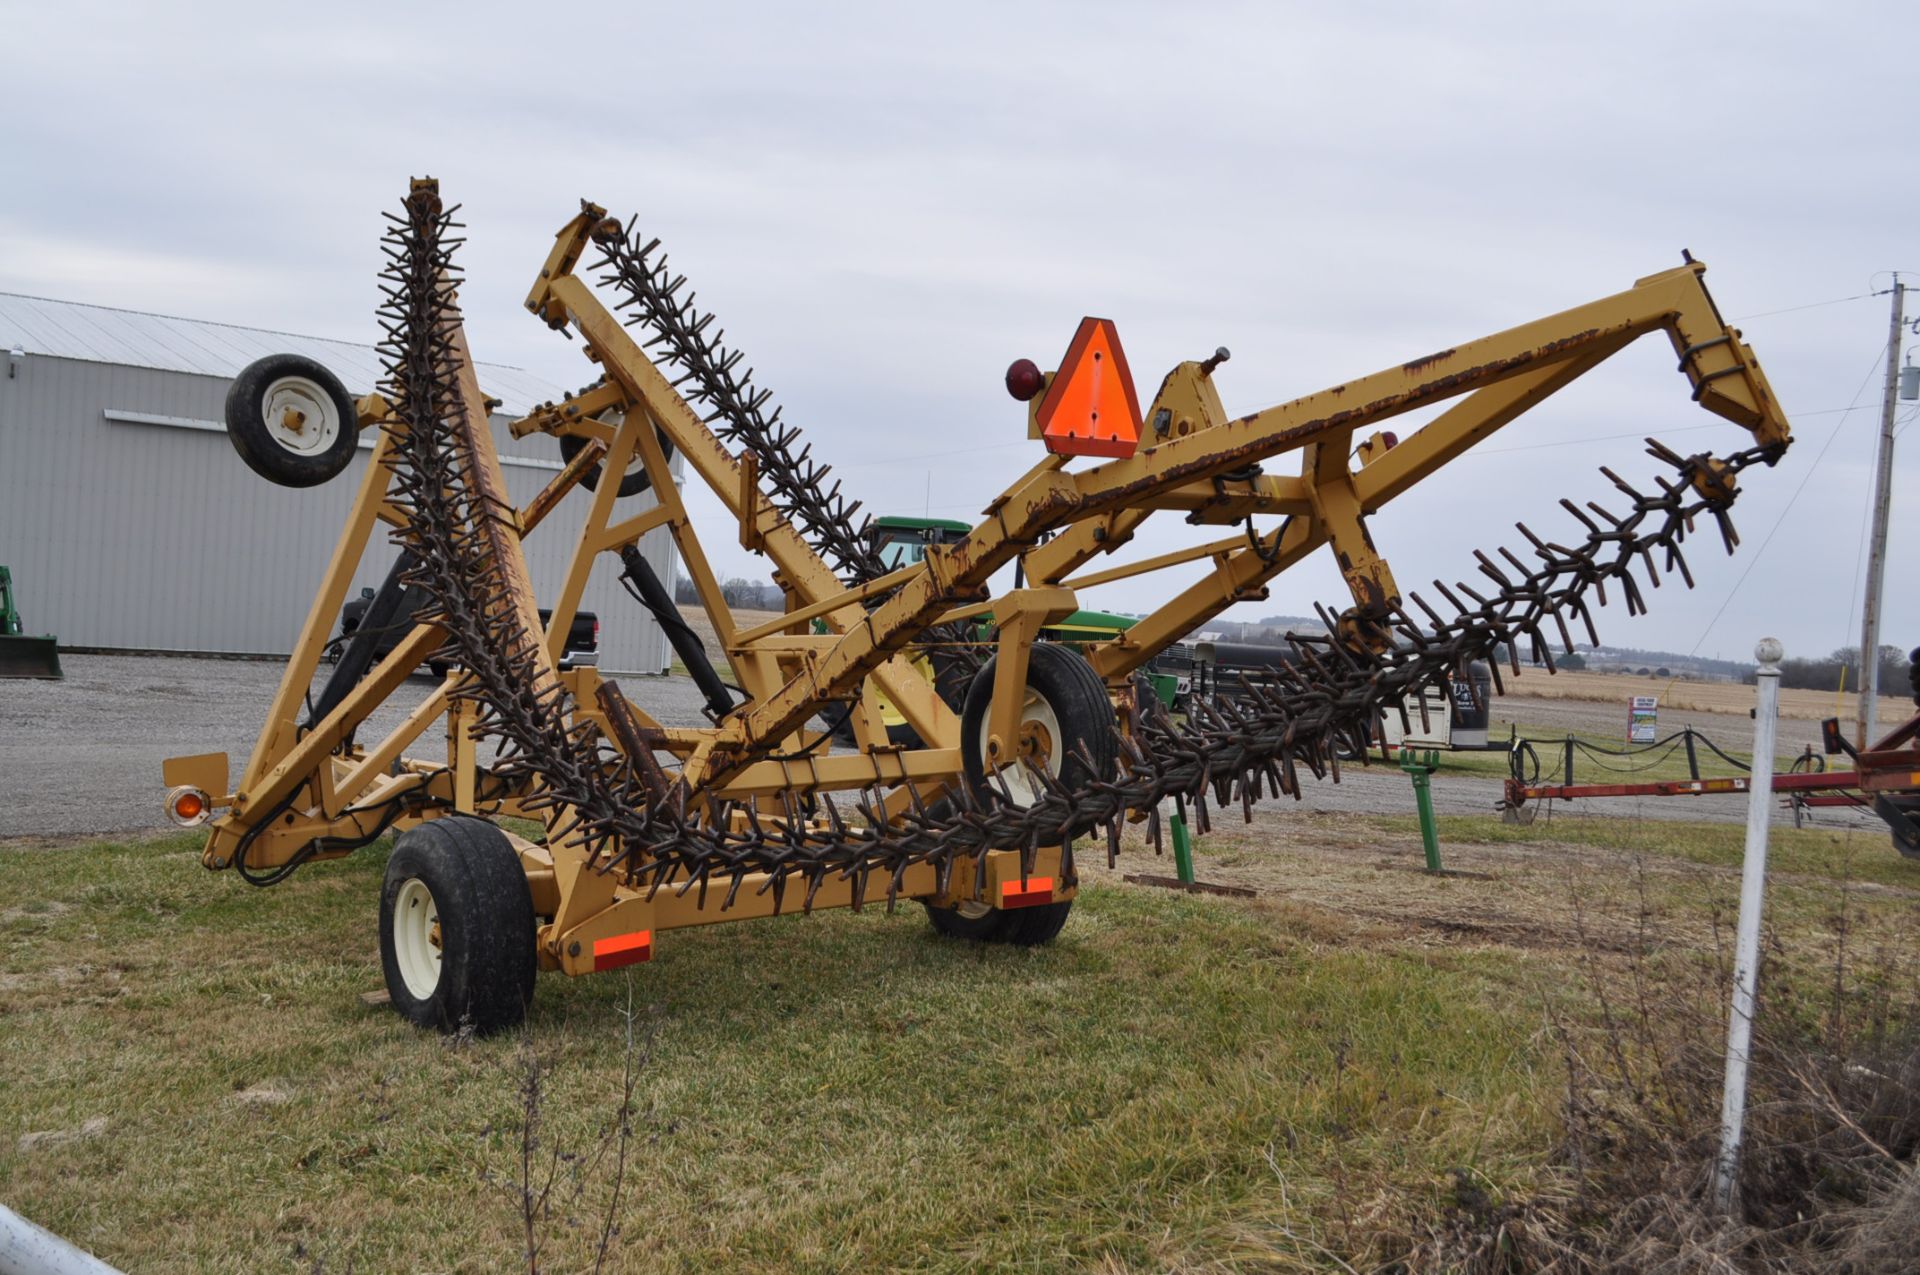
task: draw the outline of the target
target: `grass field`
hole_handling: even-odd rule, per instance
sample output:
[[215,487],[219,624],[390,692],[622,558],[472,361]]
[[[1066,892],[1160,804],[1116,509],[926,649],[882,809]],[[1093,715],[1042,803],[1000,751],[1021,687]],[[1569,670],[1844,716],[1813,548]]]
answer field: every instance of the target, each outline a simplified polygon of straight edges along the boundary
[[[1515,694],[1541,698],[1605,702],[1624,706],[1630,696],[1656,696],[1662,709],[1677,709],[1745,716],[1754,704],[1754,687],[1741,683],[1678,680],[1578,670],[1547,674],[1542,670],[1528,670],[1522,678],[1509,684]],[[1784,688],[1779,692],[1781,717],[1815,721],[1836,715],[1847,721],[1858,703],[1857,690],[1836,697],[1834,692]],[[1876,720],[1884,725],[1903,721],[1913,713],[1912,699],[1883,695],[1877,700]]]
[[[1596,994],[1627,965],[1694,987],[1715,968],[1737,891],[1738,828],[1573,820],[1519,830],[1482,818],[1441,821],[1451,876],[1423,875],[1411,821],[1262,812],[1200,841],[1200,876],[1257,885],[1261,897],[1245,902],[1135,888],[1096,868],[1059,942],[1041,951],[977,948],[937,939],[915,907],[675,932],[633,977],[543,978],[525,1035],[448,1043],[358,999],[380,983],[374,916],[381,851],[308,870],[274,891],[202,872],[191,838],[67,849],[0,848],[0,1200],[131,1271],[525,1270],[516,1199],[530,1058],[541,1075],[537,1161],[564,1152],[542,1269],[587,1269],[612,1184],[607,1159],[585,1171],[620,1103],[622,1070],[637,1059],[639,1120],[619,1208],[615,1270],[1128,1270],[1365,1268],[1401,1254],[1473,1199],[1537,1198],[1571,1190],[1560,1156],[1561,1032],[1592,1030]],[[1920,957],[1920,870],[1866,834],[1778,832],[1770,959],[1778,986],[1817,985],[1837,928],[1858,943]],[[633,996],[642,1044],[627,1050],[623,1012]],[[1134,846],[1123,868],[1166,870]]]

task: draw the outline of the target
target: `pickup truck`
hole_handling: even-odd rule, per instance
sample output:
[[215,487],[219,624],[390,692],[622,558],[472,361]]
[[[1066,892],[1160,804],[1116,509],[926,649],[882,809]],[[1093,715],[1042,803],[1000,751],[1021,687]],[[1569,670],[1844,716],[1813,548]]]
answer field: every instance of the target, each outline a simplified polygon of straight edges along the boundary
[[[582,610],[575,614],[559,664],[560,669],[597,665],[599,623],[594,613]],[[358,598],[348,601],[342,609],[340,633],[327,646],[327,658],[332,661],[357,629],[376,593],[373,588],[363,588]],[[387,631],[376,638],[374,659],[383,658],[395,647],[411,626],[411,612],[404,623],[396,621]],[[435,677],[444,676],[448,667],[443,661],[430,661],[429,669]],[[542,607],[539,613],[543,626],[551,621],[551,611]]]

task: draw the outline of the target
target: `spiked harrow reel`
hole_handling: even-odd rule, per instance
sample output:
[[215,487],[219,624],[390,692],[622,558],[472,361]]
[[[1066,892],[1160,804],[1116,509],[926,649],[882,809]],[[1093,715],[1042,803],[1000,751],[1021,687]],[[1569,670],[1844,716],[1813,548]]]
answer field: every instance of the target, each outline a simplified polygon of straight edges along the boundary
[[[1204,830],[1211,808],[1299,794],[1306,779],[1329,779],[1411,695],[1524,646],[1541,663],[1594,629],[1610,588],[1636,614],[1665,576],[1692,585],[1688,538],[1709,522],[1728,553],[1740,475],[1785,453],[1790,431],[1750,350],[1719,318],[1693,261],[1604,299],[1259,412],[1229,418],[1212,380],[1226,353],[1175,366],[1142,412],[1112,323],[1088,319],[1053,375],[1022,361],[1007,376],[1046,452],[959,541],[890,571],[865,523],[651,241],[589,203],[561,229],[526,304],[538,318],[579,338],[604,375],[510,426],[559,439],[567,466],[523,509],[509,501],[458,307],[457,226],[431,180],[414,184],[386,234],[385,385],[353,405],[359,428],[377,431],[374,457],[258,745],[236,784],[221,753],[168,762],[169,808],[184,822],[212,821],[204,862],[264,884],[400,828],[381,904],[383,959],[394,1004],[418,1023],[497,1029],[525,1012],[535,967],[579,974],[650,958],[656,935],[679,927],[800,910],[920,900],[941,933],[984,941],[1044,943],[1063,925],[1079,882],[1076,842],[1093,836],[1112,865],[1125,823],[1140,820],[1158,847],[1160,803],[1170,799]],[[1604,469],[1620,496],[1611,509],[1563,501],[1572,534],[1476,556],[1476,580],[1402,593],[1366,531],[1368,515],[1631,342],[1658,331],[1670,338],[1695,400],[1751,436],[1727,455],[1681,455],[1648,440],[1658,473],[1637,486]],[[1322,546],[1332,547],[1352,596],[1270,681],[1175,721],[1135,678],[1152,656]],[[612,680],[554,663],[599,554],[612,553],[708,695],[710,727],[664,727]],[[777,619],[743,629],[727,607],[678,495],[676,464],[706,483],[738,521],[743,544],[768,558],[787,607]],[[344,659],[301,721],[329,623],[379,522],[404,552],[370,613],[406,615],[409,632],[383,661]],[[1188,562],[1207,572],[1125,633],[1078,651],[1035,640],[1089,588]],[[720,678],[633,546],[655,528],[672,535],[725,652],[732,682]],[[581,524],[557,595],[537,599],[521,545],[578,487]],[[1097,569],[1159,511],[1237,531],[1183,550]],[[355,738],[368,715],[422,663],[454,669],[402,725],[374,743]],[[932,654],[973,648],[944,694],[926,673]],[[1378,427],[1404,412],[1451,403],[1403,441]],[[417,738],[445,718],[446,758],[407,757]],[[890,740],[879,705],[883,695],[912,726],[911,742]],[[492,822],[503,815],[538,820],[545,836],[521,839]],[[834,749],[820,718],[851,722],[855,746]],[[575,270],[591,248],[612,307]],[[1018,563],[1022,584],[995,589],[995,578]],[[1266,468],[1298,452],[1297,474]]]

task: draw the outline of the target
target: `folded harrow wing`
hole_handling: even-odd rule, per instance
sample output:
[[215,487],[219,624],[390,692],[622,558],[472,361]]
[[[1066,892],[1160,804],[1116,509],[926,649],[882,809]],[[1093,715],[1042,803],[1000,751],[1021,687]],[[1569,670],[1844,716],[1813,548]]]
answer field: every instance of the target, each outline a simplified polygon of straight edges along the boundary
[[[1207,805],[1298,793],[1303,771],[1319,779],[1409,693],[1522,641],[1540,657],[1593,632],[1590,610],[1612,586],[1634,612],[1662,571],[1692,582],[1681,544],[1704,517],[1731,552],[1738,476],[1784,454],[1790,431],[1749,348],[1720,318],[1692,261],[1597,301],[1252,414],[1228,416],[1212,380],[1227,351],[1176,366],[1141,411],[1112,324],[1089,319],[1052,377],[1022,360],[1007,375],[1045,452],[958,541],[889,571],[860,519],[651,242],[589,203],[561,229],[526,303],[535,317],[578,338],[601,379],[513,424],[514,433],[555,435],[569,463],[525,509],[509,503],[457,306],[454,225],[433,181],[415,182],[386,235],[386,386],[354,404],[319,370],[281,366],[237,383],[228,422],[255,467],[282,481],[313,481],[313,413],[345,412],[376,435],[370,466],[257,745],[235,784],[220,753],[168,762],[169,808],[182,822],[212,821],[203,863],[265,884],[401,827],[382,896],[382,951],[393,1002],[415,1022],[497,1028],[523,1014],[536,967],[578,974],[646,959],[662,931],[789,911],[919,899],[942,932],[996,942],[1042,943],[1059,931],[1077,886],[1075,841],[1092,833],[1111,861],[1125,819],[1143,819],[1157,840],[1159,803],[1171,798],[1205,824]],[[1695,401],[1750,435],[1738,451],[1683,456],[1651,442],[1659,473],[1637,488],[1606,471],[1622,496],[1615,512],[1565,501],[1571,536],[1477,556],[1477,582],[1403,593],[1367,533],[1367,516],[1634,340],[1657,332],[1670,338]],[[1325,544],[1353,593],[1270,686],[1176,724],[1133,679],[1156,653]],[[597,670],[554,665],[599,554],[614,554],[700,684],[712,725],[667,728]],[[768,558],[787,611],[749,629],[734,622],[689,522],[671,471],[675,452],[737,518],[742,544]],[[1185,562],[1207,572],[1125,632],[1078,653],[1034,639],[1089,587]],[[317,699],[310,696],[322,645],[378,522],[403,549],[362,628],[401,622],[410,631],[384,660],[349,645]],[[672,534],[730,664],[730,680],[711,667],[634,545],[662,526]],[[569,570],[555,597],[536,600],[521,547],[576,486],[586,490]],[[1174,553],[1103,567],[1147,518],[1168,511],[1232,532]],[[384,739],[355,738],[368,714],[429,659],[454,671]],[[1401,413],[1452,404],[1398,441],[1382,428]],[[883,695],[912,726],[913,739],[891,743],[878,706]],[[538,820],[545,837],[516,838],[489,822],[504,815]],[[857,746],[835,751],[817,719],[850,720]],[[414,742],[444,718],[445,754],[408,757]],[[301,452],[297,473],[281,474],[268,443]],[[1022,585],[993,594],[995,575],[1018,563]],[[252,398],[239,385],[277,387],[281,399]],[[598,289],[577,271],[595,254]],[[949,685],[923,675],[931,656]]]

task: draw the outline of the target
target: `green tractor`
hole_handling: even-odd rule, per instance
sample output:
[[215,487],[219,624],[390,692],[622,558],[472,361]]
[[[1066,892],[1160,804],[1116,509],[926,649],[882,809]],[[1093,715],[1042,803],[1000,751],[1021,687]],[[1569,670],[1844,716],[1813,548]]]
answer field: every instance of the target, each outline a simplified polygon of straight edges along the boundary
[[[876,546],[883,565],[890,571],[920,562],[928,546],[958,543],[972,529],[970,524],[954,520],[887,516],[874,520]],[[1135,624],[1133,617],[1082,609],[1039,631],[1042,640],[1075,646],[1106,640]],[[993,629],[991,614],[980,617],[982,639]]]
[[55,638],[51,636],[29,636],[25,634],[16,603],[10,570],[0,565],[0,677],[58,679],[63,677]]
[[[969,523],[944,519],[884,516],[873,522],[875,545],[881,562],[889,571],[921,562],[929,546],[958,543],[972,529]],[[1040,640],[1078,648],[1110,639],[1134,625],[1134,618],[1083,608],[1040,630]],[[881,710],[891,740],[902,745],[917,742],[903,716],[882,697]],[[1167,674],[1148,672],[1156,695],[1171,707],[1176,679]],[[975,635],[982,641],[990,640],[994,629],[992,614],[985,614],[975,622]],[[930,681],[937,681],[931,660],[924,654],[914,657],[915,667]]]

